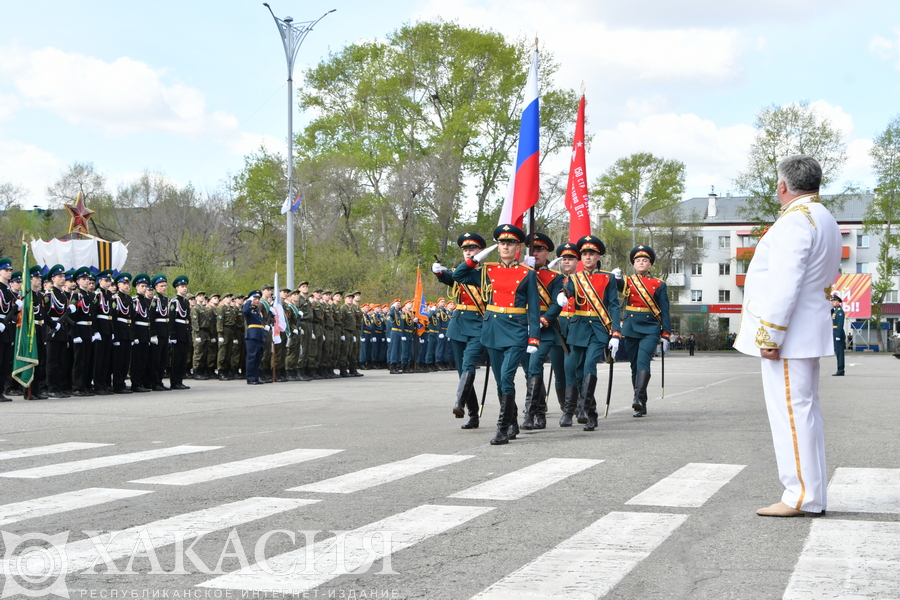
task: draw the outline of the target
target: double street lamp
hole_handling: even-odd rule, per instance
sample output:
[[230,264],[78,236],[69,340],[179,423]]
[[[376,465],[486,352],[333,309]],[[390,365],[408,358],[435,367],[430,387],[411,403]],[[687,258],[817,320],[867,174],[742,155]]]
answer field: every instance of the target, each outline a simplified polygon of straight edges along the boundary
[[330,10],[314,21],[310,21],[294,23],[292,17],[287,16],[283,19],[277,18],[268,3],[263,3],[274,19],[283,43],[287,63],[288,79],[288,140],[287,163],[288,195],[289,210],[287,212],[287,255],[286,259],[287,269],[287,288],[294,289],[294,213],[291,209],[294,201],[293,172],[293,131],[292,127],[293,105],[293,86],[292,75],[297,54],[302,43],[307,35],[320,20],[337,9]]

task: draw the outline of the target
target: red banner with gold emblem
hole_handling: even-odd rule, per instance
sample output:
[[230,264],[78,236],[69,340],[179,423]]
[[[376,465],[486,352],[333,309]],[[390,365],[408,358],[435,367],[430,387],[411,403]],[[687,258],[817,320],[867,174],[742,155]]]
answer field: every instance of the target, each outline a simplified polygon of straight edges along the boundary
[[831,292],[841,297],[846,318],[852,318],[867,319],[871,317],[871,274],[840,274],[836,279]]

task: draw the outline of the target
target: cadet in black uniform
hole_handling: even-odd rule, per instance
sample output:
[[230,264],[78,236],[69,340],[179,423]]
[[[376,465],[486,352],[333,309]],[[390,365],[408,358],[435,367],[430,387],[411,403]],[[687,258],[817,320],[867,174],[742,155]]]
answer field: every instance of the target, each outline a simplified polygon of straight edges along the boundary
[[131,375],[132,391],[140,393],[150,392],[153,386],[151,356],[152,339],[150,318],[151,314],[152,294],[150,287],[150,277],[145,272],[135,276],[133,282],[136,293],[133,303],[134,315],[134,337],[132,350]]
[[129,294],[131,286],[131,273],[123,272],[117,275],[114,280],[115,291],[110,301],[111,308],[113,333],[112,374],[113,392],[117,394],[128,394],[133,392],[125,384],[132,353],[132,344],[135,339],[133,332],[133,301]]
[[187,365],[187,352],[190,341],[190,321],[191,317],[189,302],[186,297],[189,281],[188,277],[183,275],[175,278],[172,282],[177,294],[170,302],[171,325],[169,334],[172,345],[172,362],[170,374],[170,389],[181,390],[191,389],[183,383]]
[[168,358],[170,307],[166,293],[168,284],[166,276],[160,273],[155,275],[150,282],[155,293],[151,303],[149,316],[150,320],[151,346],[151,379],[152,391],[169,391],[170,389],[163,384]]

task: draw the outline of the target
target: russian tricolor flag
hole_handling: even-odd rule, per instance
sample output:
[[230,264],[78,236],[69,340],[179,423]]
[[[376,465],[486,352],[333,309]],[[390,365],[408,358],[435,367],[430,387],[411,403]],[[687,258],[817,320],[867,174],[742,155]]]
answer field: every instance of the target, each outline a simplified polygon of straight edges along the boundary
[[499,224],[512,224],[522,228],[525,213],[537,204],[539,196],[539,111],[538,88],[538,52],[535,50],[524,93],[524,107],[521,118],[520,133],[517,149],[515,169],[510,180],[508,195],[501,210]]

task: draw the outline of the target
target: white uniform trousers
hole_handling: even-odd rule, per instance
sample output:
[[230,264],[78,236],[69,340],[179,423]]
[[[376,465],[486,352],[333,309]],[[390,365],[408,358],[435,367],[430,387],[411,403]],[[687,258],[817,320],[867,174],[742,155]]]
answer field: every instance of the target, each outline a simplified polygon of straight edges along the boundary
[[761,360],[762,377],[767,410],[771,428],[780,480],[786,488],[781,500],[787,505],[798,510],[817,513],[826,510],[827,477],[824,440],[824,425],[819,402],[818,390],[820,369],[819,358],[804,358],[800,359]]

